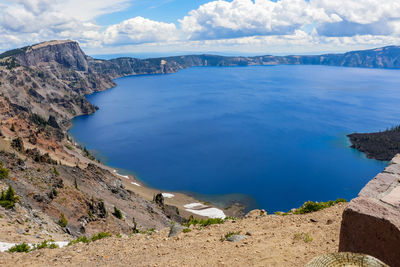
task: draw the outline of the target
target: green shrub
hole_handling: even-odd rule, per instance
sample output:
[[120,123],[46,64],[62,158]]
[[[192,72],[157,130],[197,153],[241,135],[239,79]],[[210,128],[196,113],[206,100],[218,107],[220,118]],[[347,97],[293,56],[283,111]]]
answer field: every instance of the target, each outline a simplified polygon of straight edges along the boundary
[[227,221],[227,220],[236,221],[238,218],[230,216],[226,216],[224,220]]
[[6,168],[2,165],[4,164],[0,162],[0,179],[4,179],[9,177],[9,169]]
[[59,248],[59,246],[58,245],[54,243],[50,243],[46,240],[42,241],[44,242],[34,245],[33,251],[34,250],[48,248],[52,249]]
[[64,214],[62,213],[59,220],[58,219],[58,224],[62,227],[66,227],[68,223],[67,219],[66,219]]
[[108,232],[101,232],[97,234],[96,234],[91,237],[91,241],[94,241],[109,237],[111,237],[111,234]]
[[9,252],[13,252],[11,253],[18,252],[25,252],[25,253],[30,251],[31,249],[29,245],[25,243],[21,243],[23,244],[17,244],[12,247],[7,251]]
[[228,239],[230,237],[234,235],[238,235],[242,232],[241,231],[231,232],[233,231],[229,232],[222,237],[221,236],[220,241],[224,241]]
[[114,210],[113,214],[115,217],[119,219],[123,219],[123,216],[121,210],[120,210],[116,207],[114,205]]
[[53,167],[53,173],[57,176],[61,175],[60,174],[56,168],[57,167]]
[[234,235],[238,235],[242,232],[240,231],[236,231],[238,232],[229,232],[226,234],[225,235],[225,239],[226,239]]
[[72,146],[68,144],[65,144],[65,147],[70,150],[74,150]]
[[[82,236],[77,238],[73,240],[68,243],[68,246],[73,245],[79,243],[88,243],[105,238],[113,236],[108,232],[101,232],[94,235],[89,239],[86,236]],[[123,237],[119,234],[117,234],[117,237]]]
[[224,222],[224,220],[220,218],[201,219],[194,218],[192,215],[186,223],[182,225],[189,227],[191,225],[192,225],[196,226],[197,225],[205,227],[209,225],[216,224],[223,224]]
[[16,137],[18,138],[14,138],[11,142],[11,147],[20,152],[23,152],[24,150],[24,145],[23,141],[21,137]]
[[68,246],[79,243],[88,243],[91,241],[89,240],[88,240],[86,236],[82,236],[80,237],[79,237],[73,240],[68,243]]
[[2,191],[0,197],[0,206],[5,207],[3,208],[9,209],[13,208],[18,201],[19,201],[19,197],[16,195],[14,190],[12,186],[10,184],[7,191]]
[[138,231],[133,233],[137,233],[151,235],[155,232],[155,228],[151,228],[143,231],[141,230],[136,230]]
[[298,241],[302,240],[303,241],[306,243],[308,243],[313,241],[313,239],[310,235],[309,233],[295,233],[293,237],[293,240]]
[[187,228],[185,228],[181,231],[183,231],[183,233],[187,233],[191,232],[191,229]]
[[317,202],[309,201],[305,202],[302,206],[294,211],[293,214],[302,214],[309,213],[324,209],[335,205],[336,204],[344,202],[347,202],[347,200],[340,198],[336,199],[338,200],[333,201],[331,200],[327,202]]
[[48,247],[48,248],[53,249],[59,248],[59,246],[58,245],[54,243],[50,243]]

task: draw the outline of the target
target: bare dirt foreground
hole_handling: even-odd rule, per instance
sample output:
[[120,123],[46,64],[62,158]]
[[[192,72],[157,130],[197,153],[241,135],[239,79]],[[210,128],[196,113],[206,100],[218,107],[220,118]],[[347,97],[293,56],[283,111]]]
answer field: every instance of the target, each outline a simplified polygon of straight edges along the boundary
[[[220,225],[213,225],[200,229],[191,227],[192,231],[168,238],[169,228],[151,234],[139,234],[119,238],[115,237],[106,238],[89,244],[78,244],[58,249],[45,249],[27,253],[0,253],[0,266],[247,266],[303,266],[314,257],[326,253],[337,252],[338,248],[340,226],[342,213],[347,204],[342,203],[324,210],[306,215],[299,215],[277,216],[273,215],[259,216],[260,212],[252,212],[244,219],[239,219],[235,221],[228,221]],[[243,235],[247,233],[247,238],[237,243],[219,240],[229,232],[239,232]]]

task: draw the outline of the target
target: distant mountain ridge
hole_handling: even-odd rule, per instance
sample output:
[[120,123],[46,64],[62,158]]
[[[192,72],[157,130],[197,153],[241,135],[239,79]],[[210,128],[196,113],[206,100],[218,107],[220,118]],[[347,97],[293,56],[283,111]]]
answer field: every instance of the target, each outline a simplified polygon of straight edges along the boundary
[[116,77],[128,75],[143,74],[166,73],[176,72],[181,69],[196,66],[243,66],[266,65],[279,65],[283,64],[294,65],[317,65],[372,68],[400,68],[400,46],[389,46],[368,50],[354,51],[341,54],[307,55],[295,56],[297,55],[281,56],[273,56],[269,55],[249,57],[232,57],[212,55],[191,55],[167,57],[144,59],[139,59],[126,57],[107,60],[94,60],[91,65],[98,72]]
[[[86,72],[90,67],[98,72],[115,76],[140,74],[165,73],[174,72],[180,69],[195,66],[236,66],[259,65],[277,65],[281,64],[300,65],[321,65],[355,67],[380,68],[400,68],[400,46],[389,46],[367,50],[353,51],[339,54],[305,55],[299,55],[277,56],[268,55],[247,57],[243,56],[222,56],[206,54],[150,58],[148,59],[140,59],[129,57],[122,57],[108,60],[96,59],[86,56],[79,46],[77,42],[69,40],[63,40],[59,41],[51,41],[12,50],[0,54],[0,60],[9,57],[15,57],[22,66],[34,66],[41,62],[49,62],[53,60],[68,67],[73,67]],[[67,49],[68,53],[62,55]]]

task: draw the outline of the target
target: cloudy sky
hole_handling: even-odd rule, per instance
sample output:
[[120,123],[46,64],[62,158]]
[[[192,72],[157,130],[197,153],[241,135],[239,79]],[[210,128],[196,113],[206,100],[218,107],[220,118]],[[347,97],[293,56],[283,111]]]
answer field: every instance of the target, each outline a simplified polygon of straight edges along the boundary
[[163,53],[188,52],[219,52],[243,54],[281,54],[337,52],[358,49],[370,48],[388,45],[400,44],[400,0],[221,0],[217,1],[197,0],[0,0],[0,51],[52,39],[72,39],[78,41],[88,54],[139,53],[159,52]]

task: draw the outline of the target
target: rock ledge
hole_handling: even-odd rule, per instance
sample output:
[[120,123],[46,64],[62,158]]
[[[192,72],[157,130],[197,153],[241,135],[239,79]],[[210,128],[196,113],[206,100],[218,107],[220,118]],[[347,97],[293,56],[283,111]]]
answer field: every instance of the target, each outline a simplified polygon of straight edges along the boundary
[[341,228],[340,237],[339,251],[361,253],[371,255],[383,261],[391,266],[400,266],[400,179],[400,155],[397,155],[390,163],[383,172],[379,174],[362,189],[357,198],[353,199],[344,211]]

